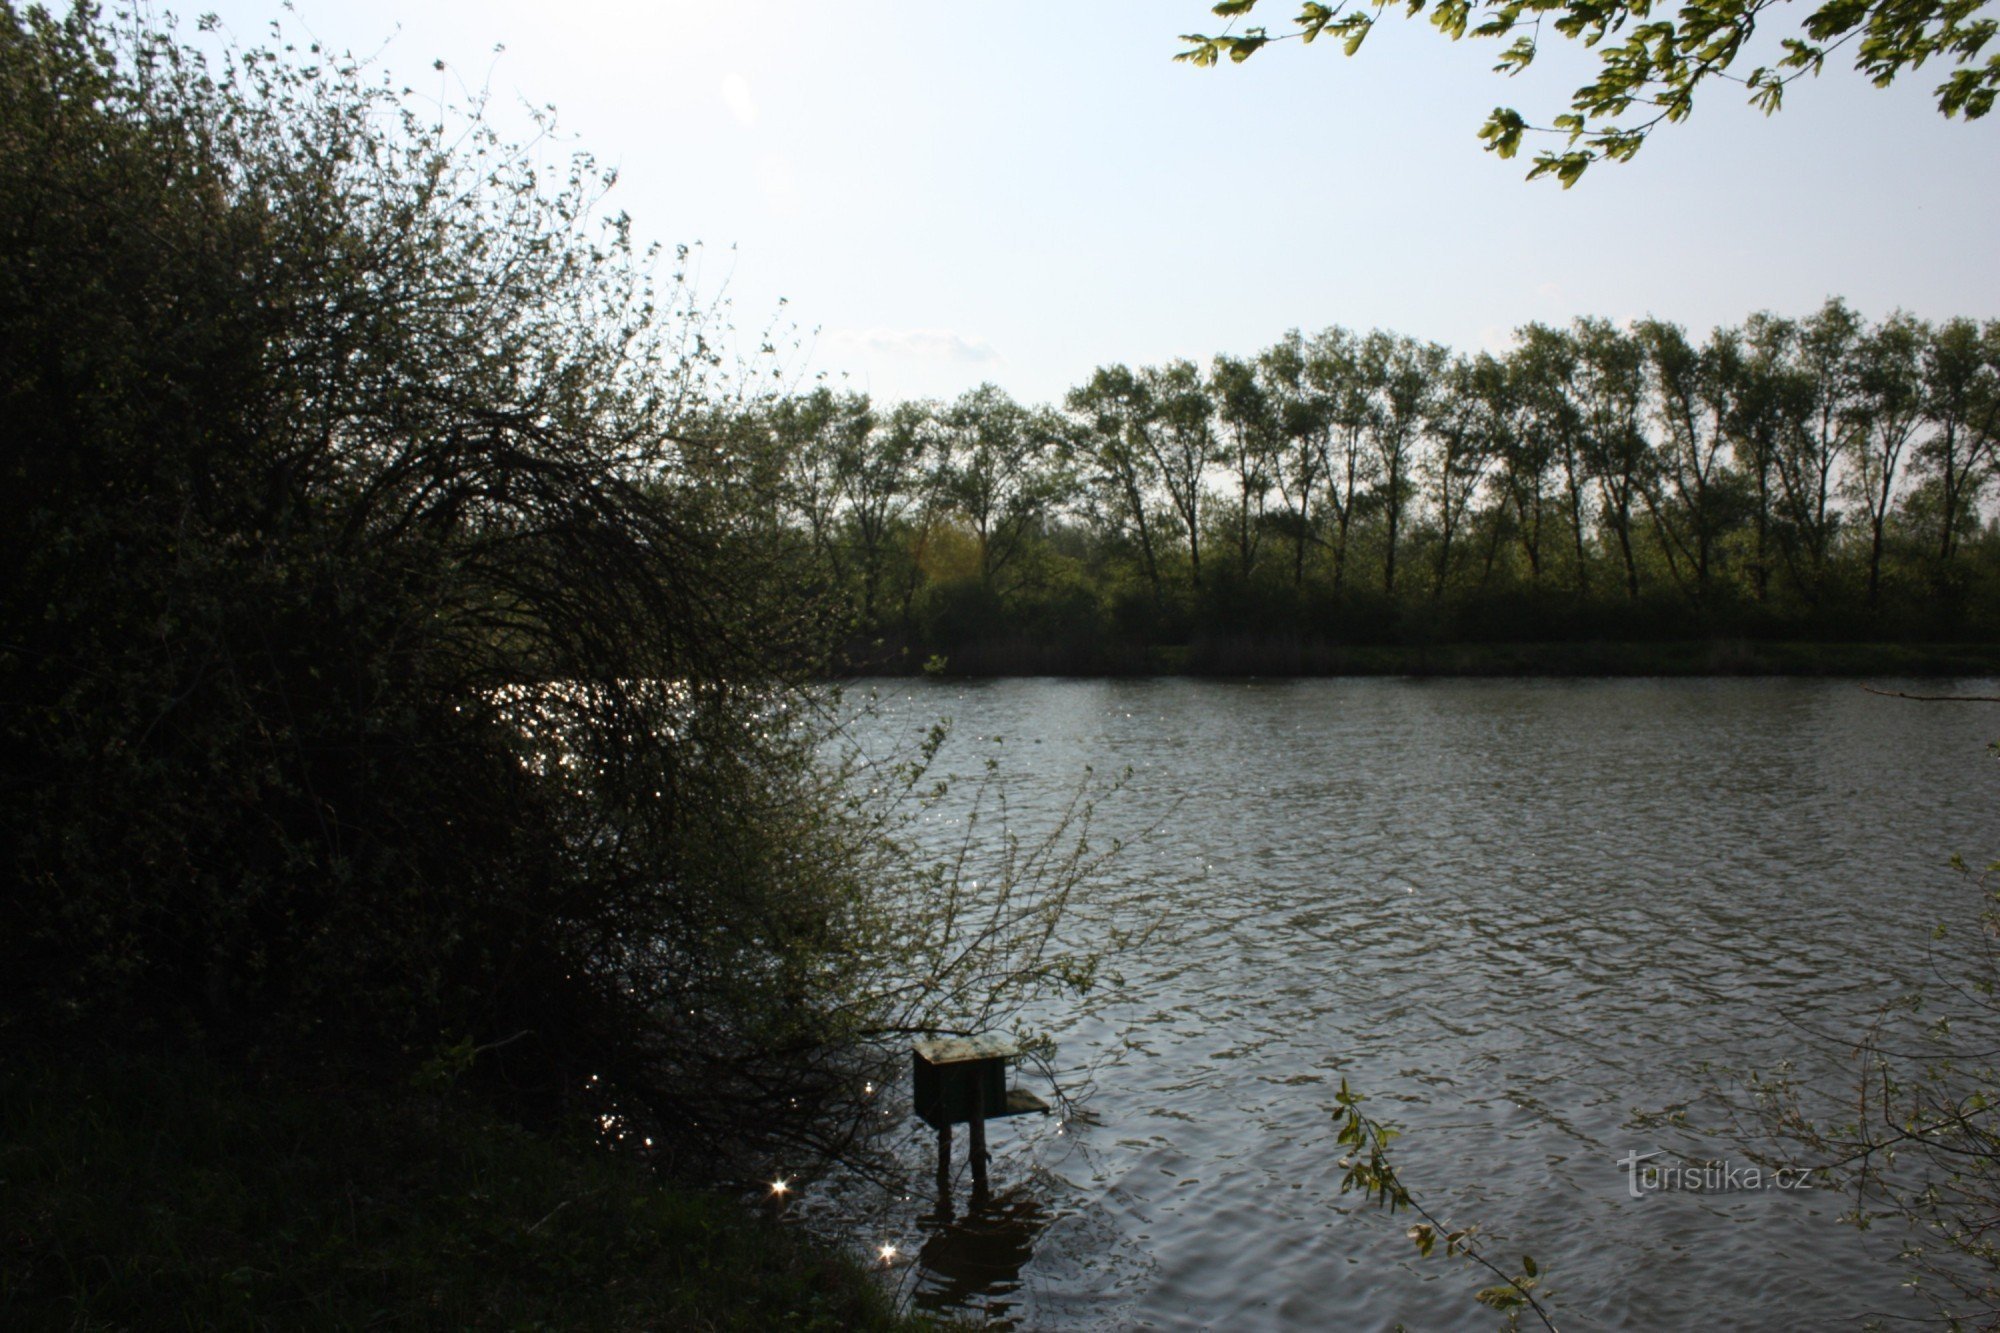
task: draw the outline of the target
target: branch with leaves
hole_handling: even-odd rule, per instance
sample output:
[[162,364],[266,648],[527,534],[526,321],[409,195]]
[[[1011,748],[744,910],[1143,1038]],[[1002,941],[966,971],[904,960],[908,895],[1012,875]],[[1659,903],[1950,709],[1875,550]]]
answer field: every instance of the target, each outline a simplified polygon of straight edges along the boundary
[[1899,1255],[1911,1273],[1907,1285],[1931,1301],[1947,1327],[1996,1327],[2000,1310],[2000,1106],[2000,936],[2000,862],[1977,872],[1956,856],[1953,869],[1976,880],[1983,905],[1971,929],[1933,931],[1932,982],[1886,1005],[1857,1039],[1805,1029],[1828,1045],[1844,1047],[1855,1069],[1846,1110],[1827,1119],[1812,1108],[1823,1095],[1782,1070],[1776,1077],[1753,1079],[1755,1128],[1774,1139],[1788,1158],[1804,1157],[1820,1180],[1851,1195],[1853,1206],[1841,1219],[1864,1231],[1878,1221],[1901,1222],[1908,1231]]
[[1390,1159],[1388,1149],[1402,1131],[1370,1117],[1359,1108],[1364,1098],[1353,1091],[1343,1077],[1332,1116],[1338,1144],[1346,1150],[1339,1163],[1345,1170],[1341,1185],[1343,1194],[1359,1190],[1371,1201],[1393,1212],[1408,1208],[1424,1220],[1409,1227],[1407,1234],[1422,1255],[1428,1258],[1442,1239],[1447,1257],[1465,1257],[1501,1280],[1475,1294],[1478,1302],[1507,1315],[1512,1327],[1523,1310],[1532,1312],[1550,1333],[1556,1329],[1546,1308],[1534,1294],[1541,1281],[1538,1265],[1531,1256],[1523,1255],[1520,1274],[1509,1274],[1479,1249],[1476,1227],[1453,1228],[1434,1214],[1406,1188]]
[[[2000,55],[1981,57],[2000,24],[1984,13],[1984,0],[1823,0],[1780,45],[1781,55],[1744,75],[1732,72],[1770,11],[1786,0],[1685,0],[1677,10],[1661,14],[1649,0],[1484,0],[1408,0],[1400,7],[1407,18],[1422,15],[1452,40],[1472,37],[1505,41],[1494,71],[1513,76],[1530,66],[1539,53],[1545,27],[1598,53],[1598,76],[1573,92],[1569,111],[1536,126],[1511,107],[1497,107],[1479,132],[1489,150],[1512,159],[1530,132],[1561,138],[1562,145],[1537,153],[1528,178],[1552,175],[1568,188],[1597,160],[1628,161],[1657,127],[1689,117],[1697,88],[1713,79],[1742,84],[1751,104],[1769,115],[1779,111],[1788,84],[1806,74],[1818,75],[1834,52],[1852,46],[1855,67],[1880,88],[1933,60],[1951,71],[1933,91],[1941,114],[1973,120],[1988,114],[2000,89]],[[1220,34],[1184,34],[1176,60],[1206,67],[1226,59],[1239,64],[1273,41],[1339,38],[1345,55],[1354,56],[1390,4],[1323,4],[1307,0],[1283,33],[1256,26]],[[1234,20],[1250,16],[1259,0],[1224,0],[1211,6],[1216,16]]]

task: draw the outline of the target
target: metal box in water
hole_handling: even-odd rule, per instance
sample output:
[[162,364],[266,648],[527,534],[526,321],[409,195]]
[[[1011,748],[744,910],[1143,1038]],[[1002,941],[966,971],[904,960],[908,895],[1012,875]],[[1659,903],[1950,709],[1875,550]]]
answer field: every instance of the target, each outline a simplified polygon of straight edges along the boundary
[[1023,1094],[1010,1096],[1006,1083],[1007,1061],[1020,1055],[1020,1047],[1011,1037],[994,1034],[968,1038],[943,1038],[916,1042],[913,1047],[913,1085],[915,1113],[935,1130],[972,1121],[976,1107],[981,1120],[1046,1109],[1039,1099]]

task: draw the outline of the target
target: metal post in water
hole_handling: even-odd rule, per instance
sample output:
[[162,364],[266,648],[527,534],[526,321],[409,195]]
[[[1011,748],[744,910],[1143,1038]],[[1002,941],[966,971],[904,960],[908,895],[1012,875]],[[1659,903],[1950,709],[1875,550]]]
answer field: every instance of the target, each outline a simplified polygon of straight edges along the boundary
[[989,1191],[984,1113],[981,1091],[976,1084],[971,1090],[968,1151],[971,1159],[973,1184],[972,1189],[973,1207],[978,1208],[986,1203]]
[[952,1212],[951,1189],[951,1169],[950,1165],[952,1133],[950,1123],[937,1127],[938,1146],[937,1184],[939,1214],[948,1219]]

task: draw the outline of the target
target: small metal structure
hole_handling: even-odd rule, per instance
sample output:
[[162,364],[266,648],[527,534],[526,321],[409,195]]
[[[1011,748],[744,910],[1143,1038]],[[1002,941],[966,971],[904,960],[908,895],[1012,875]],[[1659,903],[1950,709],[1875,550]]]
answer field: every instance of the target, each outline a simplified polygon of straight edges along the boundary
[[931,1039],[914,1043],[912,1053],[914,1107],[916,1114],[939,1133],[938,1182],[941,1204],[949,1206],[952,1125],[967,1124],[975,1206],[984,1201],[989,1189],[984,1125],[987,1120],[1034,1112],[1048,1113],[1048,1104],[1027,1090],[1007,1087],[1005,1067],[1022,1053],[1017,1042],[999,1033],[972,1037]]

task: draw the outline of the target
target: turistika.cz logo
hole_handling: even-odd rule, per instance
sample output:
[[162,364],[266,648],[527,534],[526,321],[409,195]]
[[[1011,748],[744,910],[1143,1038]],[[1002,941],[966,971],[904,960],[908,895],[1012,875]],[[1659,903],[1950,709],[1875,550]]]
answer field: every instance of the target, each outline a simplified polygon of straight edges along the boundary
[[1644,1154],[1629,1152],[1616,1163],[1626,1171],[1628,1196],[1635,1199],[1662,1192],[1719,1193],[1770,1190],[1795,1190],[1811,1188],[1811,1172],[1805,1167],[1764,1168],[1756,1165],[1734,1164],[1722,1160],[1654,1164],[1649,1160],[1664,1155],[1658,1150]]

